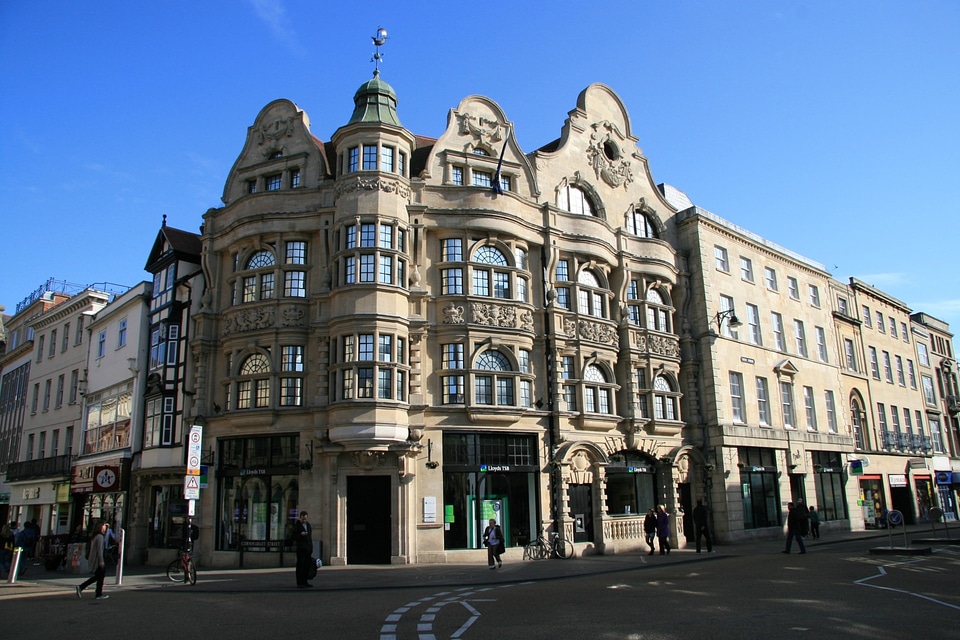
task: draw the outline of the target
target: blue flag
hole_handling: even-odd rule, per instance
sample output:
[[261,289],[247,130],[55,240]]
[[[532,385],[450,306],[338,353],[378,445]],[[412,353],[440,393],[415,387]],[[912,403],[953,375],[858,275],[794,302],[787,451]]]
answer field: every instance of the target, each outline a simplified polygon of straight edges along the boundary
[[505,153],[509,137],[509,130],[506,138],[505,138],[499,159],[496,171],[493,179],[492,190],[495,195],[502,195],[503,191],[501,183],[501,172]]

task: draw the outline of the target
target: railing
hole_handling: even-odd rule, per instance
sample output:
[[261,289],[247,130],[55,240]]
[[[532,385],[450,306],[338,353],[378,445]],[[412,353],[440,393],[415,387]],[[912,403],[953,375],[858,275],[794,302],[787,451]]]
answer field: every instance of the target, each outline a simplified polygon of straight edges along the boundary
[[6,477],[7,482],[27,480],[58,476],[69,476],[71,472],[71,460],[72,456],[68,455],[16,462],[8,465]]
[[899,434],[896,432],[885,430],[882,433],[883,448],[888,449],[895,449],[900,447]]

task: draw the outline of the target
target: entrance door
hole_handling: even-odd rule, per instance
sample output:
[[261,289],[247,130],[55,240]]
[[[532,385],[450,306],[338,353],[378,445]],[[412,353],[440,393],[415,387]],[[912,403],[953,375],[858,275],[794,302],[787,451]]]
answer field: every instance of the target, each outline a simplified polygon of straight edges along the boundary
[[799,500],[803,500],[806,505],[807,502],[805,492],[805,483],[804,485],[805,476],[801,474],[792,474],[789,476],[791,491],[791,500],[796,504]]
[[904,524],[914,525],[916,521],[913,505],[913,497],[909,487],[890,487],[891,509],[902,512]]
[[347,564],[389,564],[391,557],[391,497],[390,493],[391,481],[389,476],[348,476],[347,481]]
[[[690,483],[678,483],[678,491],[680,503],[680,508],[682,512],[682,532],[684,537],[688,543],[695,543],[695,534],[693,520],[693,509]],[[677,532],[679,538],[681,533]]]
[[574,520],[574,542],[593,542],[594,538],[592,510],[592,484],[569,484],[568,488],[570,511],[570,515]]

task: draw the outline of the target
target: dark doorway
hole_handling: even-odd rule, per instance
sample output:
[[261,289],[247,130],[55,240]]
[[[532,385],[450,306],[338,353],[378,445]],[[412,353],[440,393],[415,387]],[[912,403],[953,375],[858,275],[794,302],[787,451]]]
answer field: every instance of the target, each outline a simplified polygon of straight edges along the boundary
[[392,528],[390,484],[390,476],[348,476],[347,481],[347,564],[389,564],[391,560],[391,532]]
[[909,487],[890,487],[891,509],[902,512],[904,524],[912,525],[916,523],[916,519],[913,506],[913,497]]
[[802,499],[805,505],[807,502],[805,492],[805,487],[804,482],[805,476],[802,474],[790,474],[789,476],[791,492],[791,499],[795,504]]
[[574,542],[594,542],[592,498],[592,484],[570,484],[568,487],[570,514],[574,521]]
[[695,542],[695,534],[692,516],[693,510],[690,483],[678,483],[678,491],[680,503],[679,505],[682,513],[682,524],[684,537],[689,544]]

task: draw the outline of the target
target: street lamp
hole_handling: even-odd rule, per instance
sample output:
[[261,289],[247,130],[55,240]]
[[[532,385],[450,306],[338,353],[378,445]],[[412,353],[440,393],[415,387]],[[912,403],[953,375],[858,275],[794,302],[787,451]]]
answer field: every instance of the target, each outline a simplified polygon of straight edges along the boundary
[[717,330],[718,334],[722,332],[723,321],[726,320],[730,329],[735,329],[741,326],[742,324],[735,314],[734,308],[721,310],[714,316],[714,320],[717,324],[718,328]]

